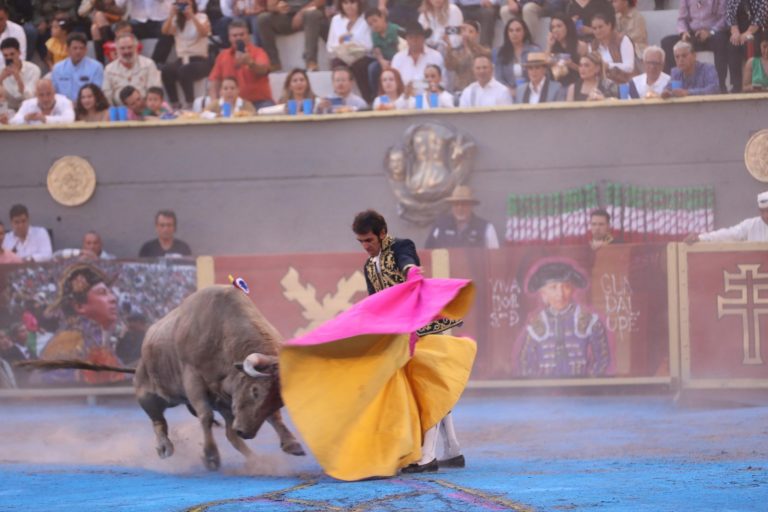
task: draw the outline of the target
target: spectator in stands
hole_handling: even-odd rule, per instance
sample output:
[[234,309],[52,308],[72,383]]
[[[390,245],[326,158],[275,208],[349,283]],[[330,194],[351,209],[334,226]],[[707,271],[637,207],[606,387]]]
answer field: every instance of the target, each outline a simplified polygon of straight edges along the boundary
[[[0,71],[0,84],[5,89],[7,102],[10,108],[17,110],[23,101],[34,96],[35,86],[41,75],[41,71],[37,65],[23,59],[18,39],[10,37],[3,40],[0,44],[0,49],[2,53],[4,66]],[[0,17],[3,12],[0,8]]]
[[659,46],[649,46],[644,50],[643,59],[645,73],[635,76],[629,83],[630,89],[629,93],[631,98],[657,98],[661,97],[664,90],[668,85],[670,80],[670,76],[662,71],[664,64],[665,53]]
[[581,58],[579,64],[579,79],[568,88],[567,101],[596,101],[603,100],[607,97],[615,97],[615,94],[611,87],[605,82],[603,63],[600,53],[596,52],[591,52]]
[[10,362],[4,359],[4,354],[11,351],[14,347],[14,344],[8,336],[5,330],[0,329],[0,389],[13,389],[18,387],[13,369]]
[[616,15],[616,30],[630,38],[634,46],[636,55],[641,56],[648,45],[648,40],[645,17],[636,9],[637,0],[612,0],[612,4]]
[[102,249],[103,247],[102,239],[99,233],[93,230],[89,230],[83,237],[81,251],[81,256],[85,259],[115,259],[115,256]]
[[300,104],[306,99],[311,99],[314,105],[316,97],[311,87],[311,83],[305,69],[294,68],[286,77],[283,87],[283,91],[278,103],[284,104],[289,100],[293,100]]
[[437,50],[445,56],[447,48],[455,47],[461,44],[460,32],[461,27],[464,22],[462,11],[448,0],[424,0],[420,9],[419,22],[425,29],[431,30],[431,35],[427,38],[426,43],[428,46]]
[[372,106],[373,110],[386,110],[405,109],[409,108],[408,99],[404,97],[405,87],[397,69],[391,68],[381,72],[378,89],[381,94],[374,99]]
[[[453,95],[444,89],[442,85],[443,81],[442,75],[442,71],[439,66],[431,64],[425,68],[424,78],[427,84],[427,88],[423,94],[422,104],[424,109],[435,108],[455,108],[455,99]],[[416,103],[412,97],[411,102]],[[414,109],[414,106],[409,107]]]
[[109,102],[101,89],[97,86],[93,84],[85,84],[80,90],[75,105],[76,120],[86,122],[102,122],[109,121]]
[[480,25],[480,43],[489,48],[493,46],[495,24],[499,9],[499,0],[454,0],[456,4],[460,9],[463,15],[463,20],[472,20],[477,21]]
[[424,73],[427,65],[433,64],[443,69],[444,65],[443,57],[435,50],[426,46],[425,41],[432,32],[422,27],[419,23],[415,22],[406,27],[404,33],[409,48],[398,52],[392,59],[391,66],[399,71],[404,84],[413,88],[414,94],[421,94],[425,88]]
[[[17,362],[35,359],[36,355],[31,353],[27,346],[27,330],[23,323],[19,322],[12,325],[7,335],[4,331],[0,335],[0,360],[12,365]],[[31,373],[27,370],[15,369],[12,374],[14,380],[18,387],[27,387]]]
[[445,66],[447,70],[452,72],[452,79],[451,81],[452,89],[455,93],[459,93],[467,86],[474,81],[473,66],[474,58],[479,55],[491,56],[491,52],[489,48],[482,46],[479,42],[479,25],[476,21],[470,20],[461,24],[461,44],[456,47],[450,46],[447,34],[444,36],[446,44],[445,61]]
[[574,22],[580,39],[590,42],[593,36],[592,22],[593,16],[597,13],[607,13],[614,17],[615,13],[612,4],[610,0],[569,0],[566,9],[566,13]]
[[22,259],[16,254],[10,250],[4,248],[2,243],[4,240],[6,233],[4,224],[0,221],[0,264],[21,263]]
[[[228,31],[228,26],[235,17],[240,15],[235,13],[235,3],[241,0],[220,0],[219,5],[221,13],[221,17],[217,19],[211,18],[214,39],[218,41],[221,49],[229,48]],[[256,36],[258,32],[258,25],[255,30],[252,28],[254,45],[260,42]],[[258,0],[260,4],[262,0]]]
[[472,209],[480,202],[474,196],[469,186],[460,185],[455,188],[450,197],[445,200],[450,206],[450,212],[440,215],[436,220],[425,243],[425,248],[429,249],[440,248],[469,247],[493,249],[499,248],[498,236],[492,223],[476,215]]
[[514,17],[522,18],[525,23],[532,31],[533,42],[540,46],[544,46],[544,41],[537,40],[538,29],[542,17],[554,17],[556,14],[563,15],[566,8],[567,0],[506,0],[505,5],[501,6],[500,15],[503,26],[505,25]]
[[146,242],[141,248],[139,252],[139,257],[145,258],[158,257],[172,257],[191,256],[191,250],[187,243],[174,237],[177,229],[177,219],[174,210],[159,210],[155,217],[155,226],[157,238]]
[[148,326],[147,317],[141,313],[131,313],[126,320],[127,328],[125,334],[119,338],[116,347],[116,354],[124,364],[131,366],[135,366],[138,362],[141,356],[141,350]]
[[768,90],[768,58],[768,39],[763,39],[760,43],[760,53],[747,60],[743,72],[743,91],[748,92],[758,91],[760,92]]
[[527,56],[527,60],[524,64],[528,73],[529,78],[529,82],[523,86],[517,88],[515,102],[523,104],[536,104],[540,103],[561,101],[565,100],[566,91],[559,82],[551,80],[547,75],[549,60],[548,55],[543,52],[530,52]]
[[53,69],[54,65],[66,59],[68,55],[67,42],[67,38],[74,28],[72,23],[64,14],[57,14],[50,25],[51,35],[47,40],[45,44],[47,50],[45,62],[49,70]]
[[[721,92],[727,92],[726,85],[729,63],[729,47],[728,39],[729,35],[726,24],[726,0],[680,0],[679,11],[677,22],[677,34],[664,37],[660,43],[665,52],[665,72],[669,74],[675,61],[673,49],[674,45],[681,40],[692,44],[695,51],[713,51]],[[733,69],[732,74],[731,82],[733,82]]]
[[[17,41],[22,60],[27,59],[27,38],[23,27],[9,20],[10,13],[9,8],[5,2],[0,2],[0,42],[3,42],[11,37]],[[0,63],[0,69],[2,69],[5,65],[4,61]]]
[[272,70],[281,70],[281,63],[277,50],[275,38],[277,34],[288,34],[304,30],[304,56],[307,71],[317,71],[318,44],[325,18],[323,9],[325,2],[321,0],[267,0],[267,12],[261,13],[258,17],[259,34],[272,66]]
[[753,44],[755,48],[759,48],[760,40],[765,37],[763,30],[768,26],[768,0],[727,0],[726,15],[726,22],[730,29],[729,67],[732,87],[732,92],[741,92],[742,84],[742,66],[744,61],[747,44]]
[[211,66],[208,56],[208,37],[210,33],[210,25],[207,15],[197,11],[197,3],[193,0],[179,0],[171,6],[171,14],[165,21],[162,27],[162,34],[174,36],[177,61],[164,65],[161,71],[163,85],[168,94],[169,101],[175,110],[181,109],[176,86],[178,82],[181,86],[186,103],[185,107],[190,108],[195,98],[194,91],[195,81],[203,79],[210,73]]
[[409,24],[417,21],[422,0],[378,0],[378,10],[384,15],[393,23],[401,27],[405,27]]
[[663,92],[662,97],[667,98],[695,95],[719,94],[720,90],[716,70],[712,64],[698,62],[692,44],[684,41],[680,41],[674,45],[674,56],[677,67],[672,68],[670,84]]
[[42,79],[37,82],[35,89],[35,97],[23,101],[19,109],[11,121],[11,124],[54,124],[69,123],[75,121],[75,115],[72,103],[69,99],[62,95],[56,94],[52,82],[47,79]]
[[130,15],[133,33],[137,39],[157,39],[151,58],[157,64],[165,63],[172,49],[173,43],[173,37],[162,33],[162,27],[165,20],[169,18],[174,0],[115,0],[116,5],[122,9],[126,9]]
[[[222,0],[222,13],[224,10],[224,4],[228,4],[228,10],[231,11],[231,16],[237,19],[245,21],[249,28],[251,33],[253,44],[259,46],[260,44],[258,21],[258,16],[267,10],[267,0]],[[226,40],[226,36],[221,38]],[[222,34],[226,35],[225,30]]]
[[[105,41],[101,46],[103,50],[105,59],[105,65],[118,59],[118,54],[116,44],[116,40],[125,35],[132,35],[133,33],[131,23],[126,20],[122,20],[113,25],[112,30],[114,33],[114,39]],[[137,52],[141,54],[143,47],[142,41],[137,41]]]
[[369,64],[368,73],[368,82],[371,87],[371,91],[374,95],[378,94],[379,77],[382,70],[390,67],[391,61],[399,50],[399,26],[387,20],[387,16],[377,8],[372,8],[365,13],[366,20],[371,30],[373,50],[372,54],[375,60]]
[[209,77],[209,94],[214,101],[218,98],[220,86],[224,77],[233,77],[237,79],[240,95],[244,99],[251,101],[257,110],[262,107],[274,105],[268,74],[270,69],[270,61],[265,51],[251,43],[248,36],[247,24],[240,20],[235,20],[230,23],[228,31],[230,44],[230,48],[219,53]]
[[132,86],[128,85],[121,90],[119,96],[121,104],[128,108],[128,120],[135,121],[143,121],[146,107],[145,97],[141,93],[139,90]]
[[471,84],[463,90],[459,103],[459,107],[489,107],[494,106],[509,105],[513,103],[513,99],[509,88],[494,78],[494,66],[489,57],[483,55],[475,57],[473,64],[473,68],[476,81]]
[[368,105],[363,99],[352,92],[353,84],[353,77],[349,68],[343,67],[338,67],[333,69],[332,73],[333,93],[329,98],[324,98],[317,101],[316,110],[317,113],[348,112],[368,109]]
[[552,55],[554,62],[551,69],[553,78],[558,81],[566,88],[578,79],[578,65],[581,55],[587,52],[587,45],[579,40],[573,20],[563,13],[556,13],[551,16],[550,29],[547,41],[547,53]]
[[607,210],[600,208],[594,210],[590,214],[590,238],[589,243],[592,250],[597,250],[607,245],[619,242],[612,236],[611,217]]
[[28,208],[22,204],[16,204],[11,207],[9,214],[12,230],[4,235],[2,245],[3,249],[12,252],[25,261],[34,261],[41,262],[51,259],[52,253],[51,239],[46,229],[38,226],[30,226]]
[[337,0],[337,8],[340,12],[332,17],[326,48],[329,54],[333,56],[330,66],[335,67],[344,65],[348,66],[352,72],[361,94],[367,103],[373,102],[374,94],[368,80],[368,67],[374,60],[370,55],[372,48],[372,39],[371,30],[364,17],[364,0]]
[[503,43],[500,47],[494,50],[493,61],[495,68],[495,79],[510,89],[512,95],[519,82],[521,83],[527,81],[527,74],[522,64],[526,61],[528,53],[542,51],[538,46],[532,43],[531,34],[529,28],[521,18],[512,18],[505,26]]
[[149,87],[145,101],[145,107],[142,113],[144,119],[152,118],[159,119],[171,119],[175,118],[172,108],[164,101],[164,92],[162,87]]
[[751,242],[768,242],[768,190],[757,195],[757,203],[759,216],[747,219],[734,226],[700,234],[692,233],[687,236],[684,240],[688,245],[699,241],[714,242],[742,241]]
[[125,9],[121,8],[116,5],[115,0],[83,0],[78,9],[78,15],[82,18],[90,18],[91,22],[90,32],[94,47],[94,50],[97,60],[104,64],[108,63],[105,57],[104,48],[104,43],[114,40],[115,34],[112,29],[112,25],[124,20],[126,16]]
[[239,89],[237,81],[234,77],[225,77],[222,81],[219,98],[213,101],[206,106],[206,111],[214,113],[217,116],[223,116],[222,111],[222,105],[226,103],[230,105],[230,111],[232,116],[237,117],[243,117],[257,114],[256,110],[251,102],[243,99],[239,95]]
[[9,124],[10,120],[15,114],[15,110],[9,107],[6,97],[6,92],[4,88],[0,84],[0,124],[6,125]]
[[606,78],[616,83],[621,84],[627,83],[631,78],[637,74],[636,58],[633,44],[629,37],[617,31],[613,15],[599,12],[593,15],[591,24],[594,38],[591,44],[591,50],[599,52],[604,62]]
[[123,34],[116,39],[116,46],[119,58],[105,67],[103,91],[112,104],[121,105],[120,93],[127,86],[131,86],[137,89],[141,96],[145,96],[149,87],[162,85],[159,71],[154,61],[138,54],[138,42],[134,34]]
[[85,84],[92,84],[101,87],[103,83],[103,65],[96,60],[86,56],[87,46],[87,40],[84,34],[75,32],[70,34],[67,39],[67,45],[68,57],[55,65],[52,72],[52,81],[57,93],[64,95],[72,101],[76,101],[80,90]]

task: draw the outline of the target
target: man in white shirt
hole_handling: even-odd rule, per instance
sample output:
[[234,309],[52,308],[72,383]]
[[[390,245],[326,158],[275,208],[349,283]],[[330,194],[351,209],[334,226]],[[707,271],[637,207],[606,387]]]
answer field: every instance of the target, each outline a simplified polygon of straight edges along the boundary
[[508,88],[494,78],[494,69],[490,58],[483,55],[479,55],[474,58],[473,70],[476,81],[465,88],[461,95],[460,99],[459,106],[464,108],[469,107],[490,107],[504,105],[511,105],[513,101]]
[[692,233],[687,236],[684,241],[689,244],[699,241],[716,242],[731,242],[735,241],[758,242],[768,242],[768,191],[760,193],[757,197],[758,208],[760,214],[759,216],[747,219],[734,226],[700,234]]
[[48,79],[43,79],[38,81],[35,90],[35,97],[24,101],[15,116],[11,119],[10,124],[55,124],[72,123],[75,119],[75,112],[71,101],[65,96],[59,94],[55,94],[53,83]]
[[[4,2],[0,2],[0,42],[1,42],[8,38],[15,38],[19,43],[22,59],[26,60],[27,54],[27,39],[23,27],[9,20],[10,15],[8,6]],[[0,69],[5,67],[4,58],[0,63]]]
[[332,81],[334,93],[328,98],[324,98],[318,101],[315,111],[317,113],[329,113],[346,112],[364,110],[368,108],[368,104],[360,97],[352,92],[353,83],[353,78],[351,70],[346,67],[336,67],[332,72]]
[[165,63],[173,47],[174,41],[173,36],[162,34],[162,26],[165,20],[169,17],[174,0],[115,0],[115,4],[122,9],[127,9],[130,15],[133,34],[139,39],[157,38],[157,42],[152,55],[152,60],[159,64]]
[[408,44],[408,48],[395,54],[391,62],[391,66],[399,71],[404,85],[414,87],[414,94],[421,94],[427,86],[424,77],[426,67],[431,64],[438,66],[441,70],[441,76],[445,76],[444,60],[439,52],[425,45],[425,40],[430,36],[432,31],[424,28],[421,24],[414,22],[405,28],[405,38]]
[[139,91],[142,97],[146,97],[149,87],[162,87],[160,71],[151,59],[138,54],[138,42],[134,34],[125,34],[118,37],[115,43],[118,55],[118,59],[107,65],[104,71],[103,90],[106,97],[113,105],[122,105],[120,98],[120,91],[127,86],[131,85]]
[[664,50],[657,46],[648,46],[643,53],[643,58],[644,68],[646,72],[632,78],[629,83],[630,90],[629,93],[631,98],[656,98],[660,97],[670,81],[670,76],[662,71],[665,64],[665,54]]
[[565,101],[565,90],[559,82],[550,80],[546,75],[549,63],[549,55],[543,52],[530,52],[527,56],[526,62],[522,65],[527,69],[529,81],[524,87],[518,87],[516,93],[516,103],[533,104],[561,101]]
[[5,234],[2,244],[3,249],[14,253],[25,261],[36,261],[38,262],[50,260],[52,256],[52,248],[50,238],[46,229],[42,227],[34,226],[29,226],[29,216],[28,209],[23,204],[17,204],[12,206],[10,213],[11,224],[12,230]]
[[19,42],[16,38],[10,37],[0,42],[0,51],[2,52],[3,62],[9,61],[10,65],[4,67],[0,72],[0,83],[5,91],[9,107],[15,110],[19,108],[22,102],[34,96],[36,83],[41,78],[41,72],[38,66],[28,61],[22,59]]

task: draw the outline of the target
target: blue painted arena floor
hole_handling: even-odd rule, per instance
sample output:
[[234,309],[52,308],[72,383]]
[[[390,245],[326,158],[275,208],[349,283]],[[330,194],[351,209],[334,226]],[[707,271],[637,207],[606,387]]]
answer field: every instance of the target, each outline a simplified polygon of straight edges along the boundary
[[90,407],[82,401],[0,401],[0,511],[40,512],[71,511],[144,512],[173,511],[227,512],[252,511],[473,511],[496,510],[575,511],[768,511],[768,406],[737,407],[731,406],[681,407],[669,396],[557,396],[485,395],[475,392],[463,398],[453,413],[468,465],[463,469],[449,469],[430,474],[348,483],[326,477],[311,456],[294,457],[281,453],[274,433],[266,423],[251,445],[259,459],[249,463],[226,442],[221,428],[215,432],[222,457],[222,471],[210,474],[201,463],[202,436],[196,420],[180,407],[168,412],[170,435],[177,449],[172,458],[161,460],[156,456],[151,423],[132,400],[109,400]]

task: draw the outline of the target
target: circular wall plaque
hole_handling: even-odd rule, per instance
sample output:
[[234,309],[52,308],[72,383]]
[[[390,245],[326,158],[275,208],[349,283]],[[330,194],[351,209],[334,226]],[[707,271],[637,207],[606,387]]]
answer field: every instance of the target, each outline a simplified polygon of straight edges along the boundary
[[94,193],[96,185],[96,174],[90,163],[81,157],[73,156],[65,156],[55,161],[48,173],[47,180],[48,191],[54,200],[63,205],[70,206],[79,206],[88,201]]
[[745,164],[750,174],[756,179],[762,182],[768,182],[768,129],[763,129],[753,135],[748,141],[746,145],[744,154]]

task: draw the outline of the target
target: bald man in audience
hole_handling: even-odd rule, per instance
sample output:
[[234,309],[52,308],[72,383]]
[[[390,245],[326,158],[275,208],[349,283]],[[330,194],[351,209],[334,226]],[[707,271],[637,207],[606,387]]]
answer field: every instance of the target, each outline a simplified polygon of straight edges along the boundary
[[53,124],[72,123],[75,119],[75,115],[72,103],[66,96],[55,93],[53,83],[48,79],[43,79],[37,82],[35,90],[35,97],[22,102],[21,106],[15,116],[11,119],[10,123],[18,125],[25,124]]

